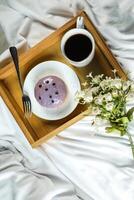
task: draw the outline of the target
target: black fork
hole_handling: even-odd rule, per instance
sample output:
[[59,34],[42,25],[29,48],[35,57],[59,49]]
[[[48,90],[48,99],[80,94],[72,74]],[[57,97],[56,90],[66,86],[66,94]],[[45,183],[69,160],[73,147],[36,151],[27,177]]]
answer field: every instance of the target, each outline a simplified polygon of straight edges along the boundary
[[31,105],[31,101],[28,95],[26,94],[25,93],[23,89],[23,84],[21,74],[19,68],[19,63],[17,49],[15,46],[13,46],[9,48],[11,54],[15,67],[17,73],[18,79],[22,94],[22,100],[24,113],[26,117],[27,117],[31,116],[32,112]]

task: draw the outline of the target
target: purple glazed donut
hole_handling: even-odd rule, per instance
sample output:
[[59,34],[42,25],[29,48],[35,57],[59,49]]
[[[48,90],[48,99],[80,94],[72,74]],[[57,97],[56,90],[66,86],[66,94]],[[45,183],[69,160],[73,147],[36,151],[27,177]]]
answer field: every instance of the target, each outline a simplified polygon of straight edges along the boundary
[[35,86],[34,93],[35,97],[39,104],[47,108],[57,108],[61,106],[65,101],[67,96],[67,88],[64,82],[64,81],[59,78],[55,76],[47,76],[39,80]]

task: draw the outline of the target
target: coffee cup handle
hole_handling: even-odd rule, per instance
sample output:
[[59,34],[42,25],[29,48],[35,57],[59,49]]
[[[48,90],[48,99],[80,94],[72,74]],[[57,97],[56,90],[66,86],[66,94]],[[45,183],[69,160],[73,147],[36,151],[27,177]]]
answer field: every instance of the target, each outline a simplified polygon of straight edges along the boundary
[[80,29],[84,29],[84,17],[81,16],[77,18],[76,27],[76,28]]

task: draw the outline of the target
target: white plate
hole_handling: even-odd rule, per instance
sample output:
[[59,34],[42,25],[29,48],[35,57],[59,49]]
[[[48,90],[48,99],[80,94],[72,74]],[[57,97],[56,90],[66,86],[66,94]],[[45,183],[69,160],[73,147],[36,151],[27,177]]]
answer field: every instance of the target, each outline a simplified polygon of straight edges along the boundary
[[[54,61],[45,61],[47,62],[43,62],[37,65],[28,73],[24,82],[24,90],[29,96],[31,100],[32,106],[32,112],[37,116],[44,119],[51,120],[56,120],[61,119],[65,117],[71,113],[76,107],[78,103],[75,99],[75,95],[78,90],[79,92],[81,88],[80,86],[80,82],[75,72],[69,67],[63,63],[62,62]],[[54,111],[52,109],[48,109],[40,105],[37,101],[34,95],[34,90],[35,86],[39,79],[50,75],[54,75],[62,79],[66,84],[68,88],[68,98],[67,102],[64,107],[61,108],[63,109],[58,109]]]

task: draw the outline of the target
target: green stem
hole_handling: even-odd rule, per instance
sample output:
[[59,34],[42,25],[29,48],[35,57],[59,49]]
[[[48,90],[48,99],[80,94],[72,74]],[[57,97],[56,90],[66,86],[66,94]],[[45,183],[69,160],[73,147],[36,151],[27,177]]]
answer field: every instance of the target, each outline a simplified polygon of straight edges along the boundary
[[133,140],[131,136],[131,133],[130,135],[128,131],[125,133],[127,133],[129,140],[132,152],[133,157],[134,159],[134,145]]

